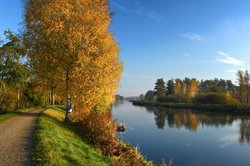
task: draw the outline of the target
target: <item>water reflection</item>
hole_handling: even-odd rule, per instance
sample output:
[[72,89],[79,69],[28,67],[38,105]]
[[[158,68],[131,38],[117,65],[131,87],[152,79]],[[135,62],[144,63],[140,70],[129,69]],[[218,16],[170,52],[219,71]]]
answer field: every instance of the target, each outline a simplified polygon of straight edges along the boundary
[[125,100],[116,100],[113,105],[113,106],[118,107],[123,104],[124,104]]
[[223,113],[218,113],[201,111],[176,109],[168,109],[153,107],[146,107],[146,109],[149,113],[153,113],[155,116],[155,123],[159,130],[160,129],[164,129],[165,125],[168,125],[168,127],[173,128],[184,128],[192,132],[196,132],[197,131],[199,126],[209,126],[219,128],[217,127],[230,126],[232,125],[234,121],[240,121],[239,130],[239,135],[240,133],[239,139],[240,143],[246,143],[244,142],[250,143],[250,116],[242,115],[238,115]]
[[240,137],[239,139],[241,143],[246,143],[244,142],[250,143],[250,121],[248,120],[242,120],[240,124]]
[[250,164],[249,156],[250,150],[250,115],[239,115],[224,113],[218,113],[206,111],[188,110],[159,108],[157,107],[138,107],[126,101],[117,103],[113,107],[112,115],[119,121],[124,121],[126,125],[126,134],[117,133],[118,137],[125,142],[135,146],[139,146],[142,153],[144,155],[150,160],[152,160],[156,163],[161,163],[163,159],[167,161],[172,159],[175,165],[223,165],[230,166],[236,165],[249,166]]

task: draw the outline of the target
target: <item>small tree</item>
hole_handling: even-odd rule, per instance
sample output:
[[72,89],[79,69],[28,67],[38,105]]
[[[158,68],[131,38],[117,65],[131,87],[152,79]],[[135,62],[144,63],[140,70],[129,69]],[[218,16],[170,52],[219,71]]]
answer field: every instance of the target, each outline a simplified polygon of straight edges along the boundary
[[147,91],[145,96],[145,100],[150,101],[154,101],[155,95],[155,91],[151,90],[150,90],[148,91]]

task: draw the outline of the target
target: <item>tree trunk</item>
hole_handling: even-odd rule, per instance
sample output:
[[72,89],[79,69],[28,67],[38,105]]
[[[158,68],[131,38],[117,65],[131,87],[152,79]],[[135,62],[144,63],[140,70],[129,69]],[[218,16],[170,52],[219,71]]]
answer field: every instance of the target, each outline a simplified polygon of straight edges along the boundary
[[51,105],[55,105],[55,86],[52,82],[51,88],[51,92],[50,97],[51,99],[50,103]]
[[53,91],[52,96],[52,105],[55,105],[55,95],[56,97],[55,91]]
[[51,91],[49,89],[48,98],[48,104],[51,105]]
[[69,73],[67,70],[66,75],[66,108],[65,121],[70,121],[70,111],[71,107],[70,98],[69,85],[70,87],[69,82],[70,84],[69,79]]
[[20,105],[19,101],[20,103],[20,89],[18,87],[17,94],[17,106],[16,106],[18,110],[20,106]]

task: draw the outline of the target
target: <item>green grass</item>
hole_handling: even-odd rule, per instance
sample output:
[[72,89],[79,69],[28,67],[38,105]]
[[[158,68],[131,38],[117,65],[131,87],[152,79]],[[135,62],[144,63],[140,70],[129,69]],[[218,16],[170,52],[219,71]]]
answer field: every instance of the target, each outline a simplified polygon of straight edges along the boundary
[[1,122],[10,118],[18,114],[14,112],[7,112],[9,113],[4,113],[0,114],[0,122]]
[[96,151],[90,146],[76,133],[76,129],[74,127],[71,123],[66,123],[62,120],[64,120],[64,111],[59,108],[50,108],[45,110],[39,119],[36,127],[35,134],[34,152],[33,159],[33,165],[58,165],[62,166],[66,165],[99,166],[111,165],[111,159],[102,155]]

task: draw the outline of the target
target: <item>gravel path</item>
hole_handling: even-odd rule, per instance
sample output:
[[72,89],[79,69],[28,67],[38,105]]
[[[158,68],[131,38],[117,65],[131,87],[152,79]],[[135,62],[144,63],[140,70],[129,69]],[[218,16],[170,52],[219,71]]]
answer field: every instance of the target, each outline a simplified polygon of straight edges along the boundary
[[32,145],[33,135],[36,123],[40,114],[43,111],[40,109],[22,113],[19,115],[0,123],[0,166],[14,166],[31,165],[32,153]]

